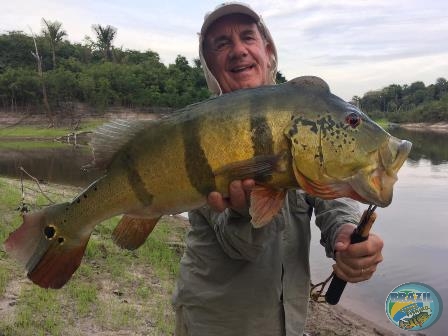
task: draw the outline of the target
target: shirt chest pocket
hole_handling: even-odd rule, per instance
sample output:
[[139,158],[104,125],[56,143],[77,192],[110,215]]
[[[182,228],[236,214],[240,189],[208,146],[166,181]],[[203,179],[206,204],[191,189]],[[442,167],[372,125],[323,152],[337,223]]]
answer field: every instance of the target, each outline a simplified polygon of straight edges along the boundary
[[294,214],[302,216],[302,215],[306,215],[310,218],[311,218],[313,209],[311,205],[307,202],[305,193],[299,190],[292,190],[288,192],[288,200],[289,210],[291,214]]

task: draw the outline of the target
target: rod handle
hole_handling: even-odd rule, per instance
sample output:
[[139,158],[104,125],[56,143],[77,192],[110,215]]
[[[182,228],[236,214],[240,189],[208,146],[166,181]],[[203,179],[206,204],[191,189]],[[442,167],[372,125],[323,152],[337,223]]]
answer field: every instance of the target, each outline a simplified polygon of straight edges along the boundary
[[[347,283],[346,281],[341,279],[335,274],[325,295],[326,302],[332,305],[336,305],[338,303]],[[355,229],[351,236],[351,244],[359,243],[366,240],[368,238],[362,236],[358,233],[356,229]]]
[[[364,241],[368,238],[369,232],[373,224],[376,219],[376,213],[369,211],[365,211],[362,216],[360,223],[357,228],[356,227],[351,235],[350,243],[353,244],[359,243]],[[347,282],[341,279],[335,274],[325,295],[326,302],[332,305],[336,305],[339,301],[342,294],[345,288]]]

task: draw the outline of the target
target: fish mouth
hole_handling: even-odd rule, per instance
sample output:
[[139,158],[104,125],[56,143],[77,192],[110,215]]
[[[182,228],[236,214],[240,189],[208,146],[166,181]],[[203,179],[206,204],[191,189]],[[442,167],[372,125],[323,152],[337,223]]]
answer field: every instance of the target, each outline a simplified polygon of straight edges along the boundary
[[377,152],[376,166],[372,169],[362,170],[355,176],[351,180],[349,183],[353,190],[357,195],[357,199],[362,202],[376,205],[382,207],[387,207],[392,201],[394,184],[398,180],[397,173],[406,160],[412,147],[412,143],[408,141],[398,139],[392,136],[390,136],[387,142],[382,145]]

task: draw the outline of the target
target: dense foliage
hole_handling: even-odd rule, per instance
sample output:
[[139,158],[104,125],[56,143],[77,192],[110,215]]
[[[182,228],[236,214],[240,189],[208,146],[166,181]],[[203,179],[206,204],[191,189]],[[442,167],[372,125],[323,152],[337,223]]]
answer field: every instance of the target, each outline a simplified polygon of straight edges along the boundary
[[42,34],[35,37],[36,42],[42,62],[43,76],[38,75],[36,59],[32,54],[35,48],[32,36],[16,31],[0,35],[0,108],[8,110],[24,109],[35,110],[43,110],[42,84],[44,83],[50,107],[57,113],[62,112],[69,103],[80,102],[93,107],[100,111],[112,106],[127,107],[149,107],[154,106],[179,107],[205,99],[210,95],[198,60],[191,66],[185,57],[178,55],[174,63],[167,66],[162,63],[157,53],[149,50],[144,52],[112,48],[111,44],[116,32],[112,26],[102,27],[96,24],[93,28],[97,35],[98,42],[87,39],[81,44],[58,40],[58,34],[48,28],[53,22],[45,21],[46,25]]
[[[152,107],[167,107],[178,108],[210,97],[199,60],[195,59],[191,66],[184,56],[178,55],[173,64],[166,65],[162,63],[157,52],[151,51],[124,50],[113,46],[113,42],[118,30],[111,26],[91,25],[94,38],[86,37],[82,43],[71,43],[63,38],[67,35],[60,22],[42,19],[43,28],[41,33],[36,35],[28,35],[20,31],[13,31],[0,35],[0,109],[13,111],[18,110],[41,111],[50,115],[67,113],[77,103],[83,103],[97,111],[103,111],[111,107],[145,108]],[[446,79],[441,77],[433,84],[426,86],[422,81],[402,86],[394,84],[380,90],[368,92],[361,97],[353,97],[352,102],[372,117],[377,118],[385,118],[394,122],[403,122],[407,121],[424,122],[448,121],[448,84]],[[287,81],[282,74],[278,73],[277,82]],[[37,71],[40,60],[42,72]]]
[[369,115],[375,118],[385,118],[390,121],[399,123],[402,122],[435,122],[448,121],[448,83],[446,79],[441,77],[437,79],[435,84],[426,85],[420,81],[415,82],[410,85],[405,85],[401,86],[396,84],[389,85],[381,90],[368,92],[361,97],[356,96],[352,98],[352,103],[356,105]]

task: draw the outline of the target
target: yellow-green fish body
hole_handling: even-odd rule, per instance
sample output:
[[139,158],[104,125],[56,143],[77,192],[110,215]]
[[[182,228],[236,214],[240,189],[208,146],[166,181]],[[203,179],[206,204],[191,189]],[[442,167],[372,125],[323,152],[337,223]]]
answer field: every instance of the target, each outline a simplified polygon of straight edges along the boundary
[[301,188],[310,194],[327,199],[346,197],[381,206],[389,206],[397,172],[407,157],[412,144],[392,137],[356,108],[331,94],[326,83],[317,77],[299,77],[285,84],[238,91],[189,106],[168,117],[148,122],[134,122],[118,121],[102,126],[97,130],[93,143],[95,160],[98,166],[106,168],[106,175],[93,183],[70,203],[56,205],[25,216],[23,225],[10,236],[5,244],[6,250],[25,264],[30,278],[42,287],[59,288],[65,284],[79,265],[92,230],[100,221],[119,214],[126,214],[134,218],[150,218],[153,226],[161,215],[183,212],[201,206],[210,192],[216,190],[226,195],[229,182],[236,179],[253,178],[258,185],[251,193],[251,212],[253,226],[259,227],[268,223],[281,207],[285,191],[289,188]]

